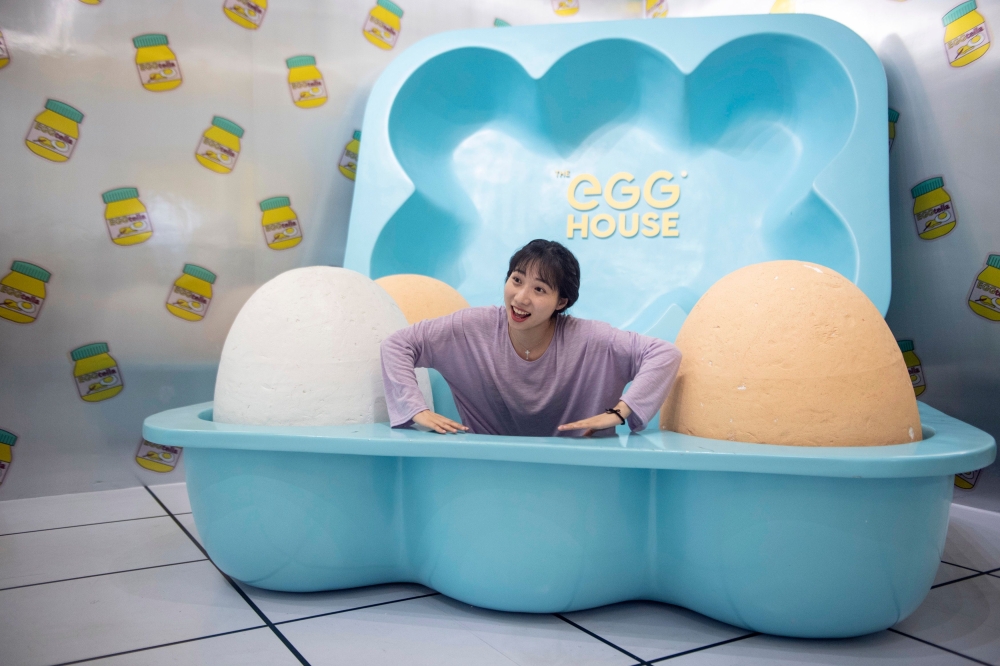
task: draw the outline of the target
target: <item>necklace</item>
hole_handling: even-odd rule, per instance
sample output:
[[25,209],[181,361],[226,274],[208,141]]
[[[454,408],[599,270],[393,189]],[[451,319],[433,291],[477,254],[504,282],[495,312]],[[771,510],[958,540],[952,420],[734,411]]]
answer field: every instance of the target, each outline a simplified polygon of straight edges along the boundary
[[525,352],[525,356],[526,360],[529,360],[530,351],[526,349]]

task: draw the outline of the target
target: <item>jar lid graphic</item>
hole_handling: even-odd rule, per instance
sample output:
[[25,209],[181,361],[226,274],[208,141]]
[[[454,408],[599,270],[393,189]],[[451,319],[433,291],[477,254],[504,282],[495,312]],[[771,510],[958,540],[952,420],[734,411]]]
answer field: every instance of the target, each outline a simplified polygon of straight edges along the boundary
[[944,26],[946,26],[969,13],[976,10],[977,6],[975,0],[970,0],[960,4],[945,14],[942,20]]
[[216,275],[210,271],[194,264],[185,264],[182,272],[198,279],[203,280],[213,285],[216,279]]
[[266,199],[260,202],[260,208],[262,211],[266,211],[278,208],[290,206],[290,197],[278,196]]
[[52,111],[69,119],[77,123],[82,122],[84,115],[80,111],[69,105],[54,99],[48,99],[45,105],[45,109]]
[[315,57],[308,55],[301,55],[286,59],[286,64],[289,69],[297,67],[310,66],[314,66],[316,63]]
[[894,123],[898,121],[899,116],[899,112],[893,109],[889,108],[888,111],[888,118],[890,122]]
[[914,350],[914,345],[912,340],[897,340],[900,349],[902,353],[911,352]]
[[1000,255],[992,254],[988,256],[987,265],[994,268],[1000,269]]
[[219,116],[214,116],[212,120],[212,125],[232,134],[241,139],[244,133],[244,129],[235,123],[229,120]]
[[353,133],[353,140],[361,141],[361,131],[356,129]]
[[377,5],[387,10],[397,16],[401,18],[403,15],[403,10],[398,6],[390,0],[377,0]]
[[162,34],[144,34],[136,37],[132,39],[135,48],[151,47],[156,46],[164,46],[168,45],[168,39],[166,35]]
[[51,276],[50,272],[40,267],[30,263],[21,261],[14,261],[11,266],[11,270],[47,283]]
[[499,18],[495,18],[494,23],[494,27],[511,27],[510,23],[504,20]]
[[77,348],[71,351],[71,357],[74,362],[90,357],[108,353],[109,349],[108,343],[101,343],[92,343]]
[[0,429],[0,444],[4,444],[10,446],[14,446],[17,439],[17,436],[10,432],[5,430]]
[[943,187],[943,177],[936,177],[923,181],[911,189],[912,198],[916,198],[922,195]]
[[108,204],[129,199],[138,198],[138,192],[137,188],[131,187],[124,187],[110,190],[102,194],[102,199],[105,204]]

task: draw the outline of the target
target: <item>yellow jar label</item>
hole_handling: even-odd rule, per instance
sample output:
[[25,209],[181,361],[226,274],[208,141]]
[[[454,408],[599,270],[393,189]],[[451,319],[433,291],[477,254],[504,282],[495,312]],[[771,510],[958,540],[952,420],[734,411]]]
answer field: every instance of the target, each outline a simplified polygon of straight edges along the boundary
[[223,8],[237,15],[251,23],[258,28],[264,19],[265,9],[250,0],[225,0]]
[[136,460],[144,460],[164,465],[171,469],[163,470],[163,473],[170,471],[175,468],[179,460],[181,451],[180,447],[161,445],[149,442],[143,440],[136,454]]
[[10,466],[10,463],[5,461],[0,460],[0,483],[2,483],[7,472]]
[[134,234],[152,231],[150,220],[146,212],[140,212],[135,214],[106,219],[106,221],[112,240],[122,239]]
[[239,152],[223,145],[204,135],[201,142],[196,150],[196,154],[203,157],[208,160],[216,163],[230,170],[234,168]]
[[647,18],[663,18],[668,16],[668,9],[667,0],[645,0],[644,17]]
[[39,315],[44,299],[21,291],[7,285],[0,284],[0,309],[9,310],[28,317],[34,320]]
[[577,13],[579,9],[579,0],[552,0],[552,7],[556,14],[563,15],[571,15]]
[[298,220],[294,219],[268,224],[263,226],[266,241],[268,245],[300,237],[302,236]]
[[108,390],[113,388],[122,386],[119,370],[117,364],[113,366],[82,375],[76,377],[78,390],[81,397],[85,397]]
[[985,22],[981,22],[963,34],[947,42],[946,46],[949,63],[953,63],[957,60],[979,49],[987,47],[990,42],[990,37]]
[[322,78],[309,80],[288,83],[293,101],[297,103],[326,98],[327,94]]
[[348,170],[356,175],[358,154],[349,149],[345,148],[339,163],[339,168]]
[[75,139],[35,120],[26,138],[27,143],[34,143],[69,159],[76,143]]
[[371,13],[369,14],[362,31],[369,34],[378,40],[388,44],[390,48],[394,46],[398,38],[398,30],[382,21]]
[[918,364],[913,366],[908,367],[910,377],[913,388],[916,389],[925,385],[924,374],[923,376],[922,365]]
[[969,297],[969,301],[1000,314],[1000,287],[984,281],[978,278],[973,287]]
[[211,299],[202,295],[195,293],[175,284],[172,289],[167,301],[167,305],[172,305],[178,308],[192,313],[202,317],[206,314]]
[[956,219],[951,200],[930,208],[914,212],[914,218],[918,234],[923,234],[949,222],[954,222]]
[[162,83],[181,80],[181,75],[179,67],[175,60],[166,60],[162,61],[149,62],[137,64],[137,67],[141,81],[144,86],[151,84]]

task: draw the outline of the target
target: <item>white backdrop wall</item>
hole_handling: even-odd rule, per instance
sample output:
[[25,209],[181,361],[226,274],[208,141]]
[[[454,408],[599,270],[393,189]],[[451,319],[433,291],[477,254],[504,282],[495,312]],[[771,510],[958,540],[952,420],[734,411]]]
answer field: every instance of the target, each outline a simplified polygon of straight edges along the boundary
[[[238,0],[0,0],[0,65],[0,131],[0,288],[29,293],[40,284],[9,275],[12,261],[28,262],[51,274],[38,315],[27,324],[0,317],[0,431],[0,500],[183,480],[183,452],[141,447],[142,418],[160,410],[211,399],[216,367],[227,330],[243,303],[260,284],[293,266],[341,264],[354,182],[337,167],[361,122],[367,94],[383,68],[400,52],[424,37],[446,30],[493,27],[496,18],[517,25],[560,22],[704,16],[791,11],[823,15],[845,24],[868,41],[886,66],[890,106],[899,113],[891,152],[893,296],[887,319],[897,338],[913,341],[927,387],[919,399],[1000,436],[1000,324],[971,310],[968,297],[990,254],[1000,254],[997,189],[1000,148],[1000,46],[981,46],[982,57],[957,68],[949,63],[943,18],[959,0],[660,0],[567,0],[570,11],[556,14],[557,0],[397,0],[402,13],[396,45],[382,50],[362,34],[376,0],[271,0],[256,31],[240,26],[223,12],[223,4],[249,6]],[[82,112],[78,139],[67,161],[57,163],[29,151],[25,139],[49,98]],[[85,344],[105,342],[125,388],[111,398],[84,402],[78,392],[71,351]],[[951,232],[931,241],[917,236],[910,188],[932,177],[941,177],[959,222]],[[112,243],[102,192],[134,186],[153,232],[148,240],[130,245]],[[133,37],[165,34],[181,76],[181,85],[158,93],[143,87]],[[216,115],[244,129],[234,169],[215,174],[195,160],[195,150]],[[274,196],[288,196],[303,235],[300,244],[279,251],[267,246],[259,202]],[[314,56],[328,100],[320,106],[302,109],[292,103],[285,60],[296,55]],[[202,318],[190,322],[165,308],[169,294],[190,296],[191,280],[172,290],[187,263],[216,275]],[[1000,477],[995,466],[968,478],[955,500],[1000,510]],[[977,10],[989,39],[1000,24],[1000,0],[980,0]]]

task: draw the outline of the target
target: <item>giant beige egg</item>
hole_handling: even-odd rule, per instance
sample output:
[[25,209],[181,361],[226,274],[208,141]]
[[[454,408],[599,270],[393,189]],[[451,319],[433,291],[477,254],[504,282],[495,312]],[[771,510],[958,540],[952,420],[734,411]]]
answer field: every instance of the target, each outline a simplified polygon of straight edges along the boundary
[[894,336],[875,306],[856,285],[832,269],[808,262],[788,260],[749,265],[720,279],[700,299],[685,320],[675,344],[684,353],[677,380],[662,409],[660,428],[702,437],[747,442],[805,446],[864,446],[908,443],[921,439],[920,420],[909,374]]
[[[391,297],[372,280],[356,272],[341,268],[317,266],[285,271],[259,288],[247,301],[232,324],[223,349],[216,382],[213,420],[217,422],[262,425],[339,425],[388,421],[388,415],[381,374],[380,343],[389,335],[407,325],[405,317]],[[432,405],[426,370],[418,371],[418,380],[428,405]]]
[[459,292],[444,282],[427,276],[415,274],[397,274],[378,278],[375,282],[390,294],[402,310],[409,324],[413,324],[419,321],[445,316],[461,309],[468,308],[469,304]]

